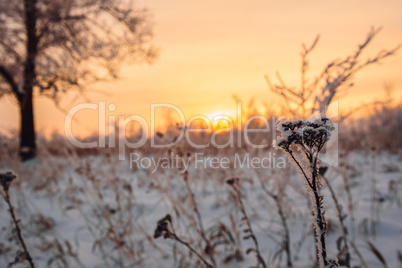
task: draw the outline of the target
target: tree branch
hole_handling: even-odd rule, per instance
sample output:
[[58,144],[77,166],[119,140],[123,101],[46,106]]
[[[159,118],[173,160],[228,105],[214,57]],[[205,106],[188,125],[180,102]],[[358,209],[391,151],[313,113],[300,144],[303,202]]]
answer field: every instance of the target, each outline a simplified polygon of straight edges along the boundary
[[22,100],[22,91],[21,93],[17,83],[16,82],[10,72],[8,72],[4,66],[0,65],[0,73],[1,75],[4,79],[10,86],[13,92],[17,98],[20,103]]

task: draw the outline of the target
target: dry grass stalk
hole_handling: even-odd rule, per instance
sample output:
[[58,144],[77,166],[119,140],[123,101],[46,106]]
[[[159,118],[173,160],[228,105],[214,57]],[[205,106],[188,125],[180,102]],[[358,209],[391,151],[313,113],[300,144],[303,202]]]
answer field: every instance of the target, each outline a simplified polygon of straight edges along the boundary
[[231,178],[227,180],[226,179],[226,183],[233,189],[233,198],[236,202],[236,204],[240,210],[243,216],[242,221],[243,222],[244,221],[245,222],[247,227],[248,228],[243,231],[247,234],[244,238],[245,239],[250,239],[252,240],[254,244],[254,248],[251,248],[247,249],[246,253],[248,254],[254,252],[256,256],[257,260],[257,267],[261,267],[266,268],[267,266],[261,254],[259,247],[258,241],[252,227],[251,222],[246,212],[244,204],[242,200],[242,195],[239,187],[239,178]]
[[166,239],[172,239],[178,242],[186,247],[192,252],[205,264],[206,268],[213,268],[213,266],[199,253],[188,243],[177,236],[173,228],[172,223],[172,217],[168,214],[157,222],[157,228],[155,229],[154,236],[155,239],[160,237],[163,236],[165,240]]
[[344,219],[347,217],[342,212],[342,208],[337,199],[335,192],[330,184],[328,180],[325,176],[321,175],[322,180],[323,179],[329,190],[332,198],[334,202],[337,213],[338,220],[341,228],[341,234],[340,238],[338,238],[337,242],[337,246],[339,251],[338,256],[338,261],[339,265],[344,265],[348,268],[350,268],[351,267],[350,262],[351,256],[350,258],[350,253],[348,243],[347,233],[347,229],[344,223]]
[[259,175],[258,177],[260,184],[261,187],[266,194],[271,198],[272,198],[276,206],[278,214],[280,218],[281,224],[283,228],[284,236],[283,234],[283,239],[281,247],[286,253],[286,259],[287,265],[288,267],[292,267],[292,258],[290,244],[290,234],[287,220],[285,212],[283,208],[283,197],[285,193],[284,185],[283,184],[278,187],[278,193],[276,194],[268,189],[267,188],[263,180],[260,170],[258,170]]
[[9,188],[12,182],[17,176],[11,172],[7,172],[5,173],[0,173],[0,184],[2,188],[3,197],[6,202],[8,206],[10,215],[13,223],[15,227],[16,231],[17,238],[23,250],[22,254],[17,255],[15,261],[12,263],[18,263],[22,262],[26,260],[31,268],[35,267],[33,260],[28,250],[22,234],[20,226],[15,214],[14,208],[11,202],[9,194]]

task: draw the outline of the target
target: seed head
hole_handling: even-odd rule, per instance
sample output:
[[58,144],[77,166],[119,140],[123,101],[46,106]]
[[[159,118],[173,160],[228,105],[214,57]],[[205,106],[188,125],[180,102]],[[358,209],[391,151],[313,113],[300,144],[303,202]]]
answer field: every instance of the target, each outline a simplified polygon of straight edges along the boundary
[[159,236],[163,236],[166,240],[166,238],[170,238],[172,236],[172,232],[169,229],[169,224],[173,223],[172,222],[172,219],[169,213],[164,218],[160,219],[157,223],[157,228],[155,229],[154,236],[155,239],[161,237]]
[[10,186],[12,181],[16,178],[16,176],[13,172],[9,171],[8,171],[4,173],[0,173],[0,184],[2,187],[4,191],[4,192],[8,192],[9,186]]

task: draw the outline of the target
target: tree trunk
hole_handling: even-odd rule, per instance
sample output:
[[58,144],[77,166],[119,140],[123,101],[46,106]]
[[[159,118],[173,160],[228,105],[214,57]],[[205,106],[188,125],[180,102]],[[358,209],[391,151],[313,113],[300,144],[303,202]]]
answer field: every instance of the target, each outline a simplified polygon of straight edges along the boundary
[[24,90],[24,96],[22,101],[20,104],[20,113],[21,117],[20,124],[21,122],[20,129],[20,147],[19,154],[22,161],[25,161],[35,157],[36,153],[35,132],[34,124],[33,107],[32,88],[29,92]]
[[24,83],[22,95],[19,102],[21,118],[20,135],[20,149],[19,153],[22,161],[24,161],[33,158],[36,154],[35,133],[33,111],[33,87],[36,79],[35,68],[35,62],[38,48],[37,47],[38,43],[36,29],[36,0],[25,0],[24,3],[26,38],[27,36],[26,47],[26,60],[24,68]]

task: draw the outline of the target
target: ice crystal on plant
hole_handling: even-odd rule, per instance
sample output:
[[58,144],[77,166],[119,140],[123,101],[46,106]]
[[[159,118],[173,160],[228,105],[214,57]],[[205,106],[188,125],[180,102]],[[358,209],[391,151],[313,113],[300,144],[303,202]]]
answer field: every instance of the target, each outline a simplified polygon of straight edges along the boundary
[[[299,119],[281,122],[277,125],[277,129],[282,135],[273,143],[275,147],[283,150],[288,153],[290,162],[294,161],[298,167],[299,173],[304,182],[311,201],[313,217],[312,222],[316,242],[317,262],[319,267],[323,268],[330,264],[327,260],[326,252],[325,237],[327,226],[325,218],[325,210],[323,206],[323,197],[320,193],[321,184],[319,175],[318,156],[319,153],[330,138],[331,132],[335,130],[334,125],[325,114],[318,117],[313,117],[303,121]],[[292,150],[295,146],[302,155],[295,155]]]
[[334,124],[330,121],[328,117],[323,115],[319,117],[314,117],[304,120],[296,119],[292,121],[286,121],[280,122],[277,126],[277,130],[281,132],[281,136],[274,142],[274,146],[289,152],[290,146],[292,144],[298,145],[302,151],[306,151],[310,153],[316,153],[320,151],[325,143],[330,139],[331,133],[335,128]]

